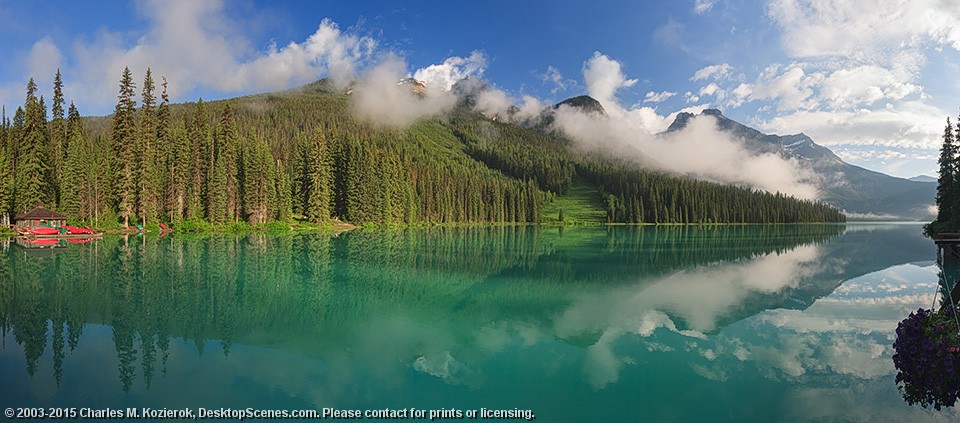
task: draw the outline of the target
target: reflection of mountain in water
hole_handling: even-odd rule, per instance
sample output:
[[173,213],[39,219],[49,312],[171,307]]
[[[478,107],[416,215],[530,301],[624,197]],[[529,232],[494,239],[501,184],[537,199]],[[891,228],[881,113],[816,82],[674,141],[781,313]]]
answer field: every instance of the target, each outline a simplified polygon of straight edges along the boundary
[[[768,308],[805,307],[848,278],[904,262],[926,259],[913,253],[885,252],[921,240],[918,227],[879,227],[845,231],[843,226],[794,226],[642,227],[541,229],[518,227],[440,229],[345,234],[335,238],[317,234],[286,236],[180,236],[126,240],[116,237],[70,249],[42,260],[12,249],[0,254],[0,330],[23,346],[29,374],[33,375],[50,338],[55,378],[60,382],[65,355],[76,348],[85,324],[98,323],[112,327],[121,383],[128,390],[140,374],[147,386],[168,361],[171,336],[190,340],[202,355],[209,339],[219,340],[221,353],[228,356],[234,343],[284,348],[322,357],[348,348],[358,357],[398,357],[412,367],[419,360],[451,356],[466,375],[471,362],[500,337],[549,335],[587,346],[625,314],[641,320],[646,310],[667,313],[683,327],[711,330]],[[768,285],[770,272],[782,272],[781,281]],[[882,252],[870,245],[887,245]]]

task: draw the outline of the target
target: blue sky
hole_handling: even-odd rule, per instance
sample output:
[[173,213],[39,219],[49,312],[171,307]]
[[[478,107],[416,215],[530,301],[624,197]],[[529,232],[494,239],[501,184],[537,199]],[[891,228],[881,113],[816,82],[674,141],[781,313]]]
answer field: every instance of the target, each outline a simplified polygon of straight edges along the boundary
[[24,100],[26,80],[33,76],[49,99],[54,71],[62,69],[67,100],[75,101],[85,116],[112,112],[121,68],[128,65],[140,81],[147,66],[168,80],[174,101],[210,100],[291,87],[329,75],[359,75],[392,55],[401,58],[408,72],[440,85],[465,75],[483,77],[519,104],[527,95],[546,104],[589,92],[606,105],[635,113],[651,133],[665,128],[677,111],[717,107],[730,117],[769,133],[786,134],[804,132],[851,163],[899,176],[935,173],[938,142],[947,116],[957,116],[960,94],[960,6],[933,0],[763,0],[693,0],[669,2],[576,2],[531,1],[513,2],[369,1],[357,2],[237,1],[31,2],[0,0],[0,49],[7,59],[0,66],[0,101],[10,113]]

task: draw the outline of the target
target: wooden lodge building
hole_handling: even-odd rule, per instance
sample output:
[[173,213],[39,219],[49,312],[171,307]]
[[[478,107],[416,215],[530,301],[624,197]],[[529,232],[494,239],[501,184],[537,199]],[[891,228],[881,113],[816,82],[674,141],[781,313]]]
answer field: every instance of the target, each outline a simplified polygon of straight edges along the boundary
[[32,228],[45,226],[48,227],[57,227],[65,224],[67,219],[66,217],[54,211],[53,211],[40,206],[30,211],[17,215],[13,219],[13,223],[16,229],[21,229],[28,226]]

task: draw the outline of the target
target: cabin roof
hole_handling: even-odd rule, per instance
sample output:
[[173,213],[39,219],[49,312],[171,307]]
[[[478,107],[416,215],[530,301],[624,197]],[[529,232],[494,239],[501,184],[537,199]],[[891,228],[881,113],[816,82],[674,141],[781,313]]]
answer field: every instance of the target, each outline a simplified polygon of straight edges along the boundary
[[45,208],[41,206],[39,206],[34,209],[16,216],[12,219],[15,221],[32,220],[66,220],[66,217],[54,211]]

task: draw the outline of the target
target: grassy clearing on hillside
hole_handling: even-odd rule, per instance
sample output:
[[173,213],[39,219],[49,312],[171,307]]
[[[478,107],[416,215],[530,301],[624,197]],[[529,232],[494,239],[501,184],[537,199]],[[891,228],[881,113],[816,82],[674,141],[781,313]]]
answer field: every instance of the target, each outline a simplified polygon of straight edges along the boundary
[[606,212],[600,203],[596,189],[582,181],[576,180],[566,195],[554,198],[551,202],[543,204],[542,217],[542,222],[546,224],[559,224],[558,216],[562,208],[564,216],[563,224],[601,224],[606,222],[607,218]]

